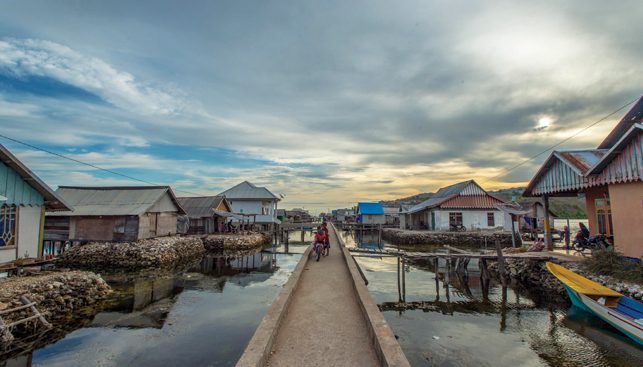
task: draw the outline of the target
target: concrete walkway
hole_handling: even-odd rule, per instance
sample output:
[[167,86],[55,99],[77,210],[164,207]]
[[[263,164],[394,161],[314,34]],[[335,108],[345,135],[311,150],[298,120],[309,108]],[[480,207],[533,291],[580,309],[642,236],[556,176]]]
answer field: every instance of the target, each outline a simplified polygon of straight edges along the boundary
[[330,256],[316,261],[313,253],[306,266],[280,329],[268,363],[269,367],[280,366],[379,366],[379,362],[352,286],[351,276],[345,262],[336,237],[331,227],[331,245]]

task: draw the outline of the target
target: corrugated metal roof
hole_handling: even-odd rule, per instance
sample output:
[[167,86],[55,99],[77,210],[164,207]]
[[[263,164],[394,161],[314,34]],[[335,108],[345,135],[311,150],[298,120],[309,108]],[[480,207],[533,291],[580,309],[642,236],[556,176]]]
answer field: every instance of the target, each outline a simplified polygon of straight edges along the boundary
[[462,182],[439,189],[437,193],[429,199],[411,208],[406,211],[408,213],[412,213],[436,206],[447,199],[459,194],[466,187],[471,183],[476,183],[472,180]]
[[385,214],[399,214],[400,209],[399,208],[391,207],[383,207],[383,210]]
[[142,186],[120,187],[80,187],[60,186],[56,193],[75,208],[74,212],[57,212],[49,214],[55,216],[102,216],[139,215],[144,213],[153,206],[167,193],[170,195],[171,199],[178,209],[178,214],[186,214],[185,210],[181,207],[169,186]]
[[607,152],[607,150],[601,149],[591,149],[587,150],[561,151],[553,151],[529,183],[522,195],[523,197],[540,196],[544,194],[565,193],[569,192],[572,195],[585,188],[600,185],[595,179],[588,179],[584,175],[589,172],[592,166],[598,162]]
[[264,187],[258,187],[247,181],[241,183],[219,194],[219,196],[226,196],[227,200],[238,199],[242,200],[246,199],[262,199],[276,201],[280,201],[280,199]]
[[593,166],[606,154],[607,150],[591,149],[593,150],[569,151],[558,151],[554,154],[566,163],[579,174],[583,175]]
[[28,185],[44,197],[44,204],[46,209],[55,210],[74,210],[74,208],[62,198],[29,169],[18,159],[2,145],[0,143],[0,160],[19,175]]
[[443,209],[496,209],[495,204],[504,204],[505,202],[494,197],[488,195],[480,196],[466,196],[458,195],[454,197],[443,202],[439,206]]
[[384,211],[382,206],[381,203],[358,203],[358,206],[359,214],[363,214],[374,215],[384,214]]
[[620,139],[635,123],[639,123],[643,122],[643,96],[637,102],[628,112],[608,135],[605,139],[598,147],[598,149],[611,149]]
[[[177,198],[178,201],[187,213],[188,217],[193,218],[199,218],[210,217],[216,212],[214,212],[225,199],[225,196],[209,196],[207,197],[181,197]],[[229,210],[229,204],[228,207]]]

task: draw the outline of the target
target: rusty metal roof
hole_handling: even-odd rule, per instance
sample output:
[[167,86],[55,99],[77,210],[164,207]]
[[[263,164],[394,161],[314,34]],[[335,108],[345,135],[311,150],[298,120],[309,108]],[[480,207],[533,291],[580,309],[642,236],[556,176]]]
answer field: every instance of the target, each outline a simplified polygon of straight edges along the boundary
[[608,135],[605,139],[598,147],[598,149],[611,149],[620,139],[635,123],[639,123],[643,122],[643,96],[637,102],[628,112]]
[[488,195],[482,196],[464,196],[458,195],[446,201],[442,202],[439,206],[443,209],[496,209],[495,204],[501,204],[506,202]]
[[[524,190],[522,196],[526,197],[541,196],[542,194],[563,193],[573,194],[578,192],[584,187],[590,184],[584,181],[584,175],[609,151],[605,149],[589,149],[585,150],[561,151],[553,151],[545,161]],[[557,167],[560,171],[564,167],[568,167],[564,173],[548,175],[548,171]],[[548,181],[546,185],[539,184],[543,177],[547,177]],[[533,194],[536,187],[540,193]]]
[[494,208],[493,203],[503,203],[506,201],[489,194],[483,189],[473,180],[469,180],[439,189],[437,193],[432,197],[424,202],[409,209],[404,213],[414,213],[425,209],[439,206],[442,208]]
[[185,210],[189,218],[197,218],[212,217],[219,206],[223,202],[225,202],[225,206],[231,211],[225,196],[210,196],[206,197],[180,197],[176,199]]
[[559,151],[555,152],[555,155],[580,175],[583,175],[601,159],[606,154],[607,150],[593,150],[567,151]]
[[55,193],[74,206],[74,212],[58,212],[47,214],[54,216],[107,216],[140,215],[146,212],[151,208],[167,193],[176,207],[178,214],[187,214],[178,202],[173,192],[169,186],[139,186],[117,187],[83,187],[61,186]]

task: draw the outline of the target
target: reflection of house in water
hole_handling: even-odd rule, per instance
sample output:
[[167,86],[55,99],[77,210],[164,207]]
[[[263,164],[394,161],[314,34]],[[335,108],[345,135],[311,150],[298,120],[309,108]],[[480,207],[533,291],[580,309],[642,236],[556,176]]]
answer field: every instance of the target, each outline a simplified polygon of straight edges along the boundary
[[98,314],[90,326],[107,326],[137,328],[162,328],[177,295],[183,291],[184,281],[181,276],[159,278],[139,279],[132,281],[122,281],[106,279],[113,291],[104,306],[104,311]]
[[[207,257],[202,260],[198,267],[192,268],[188,271],[219,277],[226,276],[225,280],[242,286],[246,286],[252,283],[262,282],[271,277],[273,273],[280,268],[275,265],[276,259],[274,254],[260,252],[253,255],[242,257]],[[222,291],[224,284],[221,284]]]
[[377,249],[382,247],[382,243],[377,231],[355,231],[354,234],[355,238],[355,242],[359,248],[368,248]]

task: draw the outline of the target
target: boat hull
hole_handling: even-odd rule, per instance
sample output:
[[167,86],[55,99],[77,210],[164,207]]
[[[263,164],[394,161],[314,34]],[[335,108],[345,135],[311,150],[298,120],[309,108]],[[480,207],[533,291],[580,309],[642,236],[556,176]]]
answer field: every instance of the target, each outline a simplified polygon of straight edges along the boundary
[[565,284],[564,285],[566,290],[573,304],[581,309],[594,314],[610,324],[628,336],[642,346],[643,346],[643,325],[641,325],[633,319],[599,303],[588,297],[572,289]]

